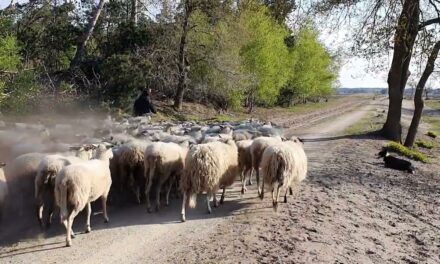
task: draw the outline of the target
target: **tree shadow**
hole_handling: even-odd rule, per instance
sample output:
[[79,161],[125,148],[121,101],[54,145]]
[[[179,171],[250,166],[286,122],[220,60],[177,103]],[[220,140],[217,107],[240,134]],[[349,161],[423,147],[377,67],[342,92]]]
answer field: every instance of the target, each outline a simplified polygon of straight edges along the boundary
[[381,131],[379,130],[375,131],[358,134],[349,134],[337,136],[323,137],[302,138],[301,138],[305,144],[309,142],[320,142],[337,140],[346,139],[363,140],[367,139],[372,140],[384,140],[385,138],[381,135]]

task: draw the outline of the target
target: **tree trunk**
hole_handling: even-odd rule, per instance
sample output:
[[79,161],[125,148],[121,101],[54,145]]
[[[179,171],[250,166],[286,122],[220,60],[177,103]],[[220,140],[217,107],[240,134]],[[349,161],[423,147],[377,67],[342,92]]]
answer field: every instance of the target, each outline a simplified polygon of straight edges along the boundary
[[416,91],[414,99],[415,108],[413,116],[411,123],[405,142],[405,147],[412,147],[414,143],[420,121],[424,105],[423,95],[423,91],[426,83],[428,79],[432,73],[434,69],[435,60],[437,59],[440,48],[440,40],[434,46],[428,59],[426,66],[422,75],[417,85]]
[[131,22],[134,27],[136,27],[138,22],[138,1],[136,0],[131,0],[131,18]]
[[182,25],[182,34],[180,40],[179,50],[178,65],[179,76],[178,81],[177,89],[174,100],[174,107],[179,110],[183,109],[182,108],[183,98],[186,86],[187,78],[188,67],[188,63],[186,58],[187,48],[187,37],[189,29],[189,17],[192,10],[189,4],[189,0],[185,0],[185,10],[184,19]]
[[386,121],[382,129],[382,133],[385,137],[394,141],[401,142],[401,113],[403,94],[409,74],[408,70],[412,54],[414,43],[418,33],[419,21],[419,16],[420,12],[419,7],[419,0],[405,0],[401,15],[400,15],[394,39],[394,50],[392,64],[389,71],[388,80],[389,107]]
[[100,15],[106,1],[107,0],[100,0],[100,1],[93,14],[91,19],[88,24],[85,32],[77,46],[77,49],[74,57],[71,62],[70,67],[71,69],[77,66],[79,66],[78,65],[85,50],[86,45],[93,33],[95,27]]

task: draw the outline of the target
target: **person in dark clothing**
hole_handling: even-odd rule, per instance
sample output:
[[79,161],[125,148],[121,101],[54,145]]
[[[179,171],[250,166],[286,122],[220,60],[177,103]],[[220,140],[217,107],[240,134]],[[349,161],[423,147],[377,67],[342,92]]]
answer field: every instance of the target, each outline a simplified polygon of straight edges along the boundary
[[151,88],[143,91],[142,92],[139,97],[135,100],[133,109],[134,111],[134,116],[139,116],[148,115],[148,117],[152,113],[156,114],[156,110],[153,104],[150,99]]

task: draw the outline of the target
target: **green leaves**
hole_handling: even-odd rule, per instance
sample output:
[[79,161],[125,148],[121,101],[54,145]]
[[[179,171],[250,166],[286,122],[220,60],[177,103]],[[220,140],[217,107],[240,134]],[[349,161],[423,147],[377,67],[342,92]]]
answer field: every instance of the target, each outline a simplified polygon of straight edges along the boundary
[[0,37],[0,71],[16,71],[20,63],[19,50],[19,49],[16,38],[12,36],[7,36],[5,37]]

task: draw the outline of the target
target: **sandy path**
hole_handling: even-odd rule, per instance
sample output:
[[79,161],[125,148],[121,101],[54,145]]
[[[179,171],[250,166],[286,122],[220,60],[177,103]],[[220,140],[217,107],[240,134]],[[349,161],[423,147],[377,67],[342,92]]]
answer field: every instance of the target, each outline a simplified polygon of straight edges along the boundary
[[[279,213],[273,213],[268,197],[262,202],[256,198],[256,191],[252,187],[243,197],[239,192],[238,184],[228,190],[225,204],[214,210],[212,215],[207,215],[204,203],[200,198],[198,209],[187,210],[187,223],[179,223],[180,200],[173,200],[171,206],[155,214],[147,214],[144,207],[110,208],[111,224],[103,224],[100,215],[92,216],[92,234],[80,234],[73,242],[73,248],[64,248],[63,229],[59,226],[50,232],[49,238],[33,239],[5,247],[0,248],[0,263],[171,263],[204,263],[209,262],[240,263],[273,263],[277,261],[288,263],[294,262],[303,263],[381,263],[388,262],[399,263],[438,262],[440,216],[431,209],[438,208],[439,193],[431,191],[439,186],[438,182],[423,178],[408,182],[403,174],[379,168],[373,154],[380,143],[373,141],[356,141],[339,136],[342,131],[380,103],[376,101],[358,109],[312,127],[290,131],[306,138],[305,148],[309,158],[310,173],[296,198],[289,198],[289,204],[281,204]],[[83,229],[83,219],[77,219],[74,229],[78,231]],[[359,162],[359,150],[366,151],[371,154]],[[426,201],[415,207],[410,201]],[[429,181],[430,188],[426,188]]]

